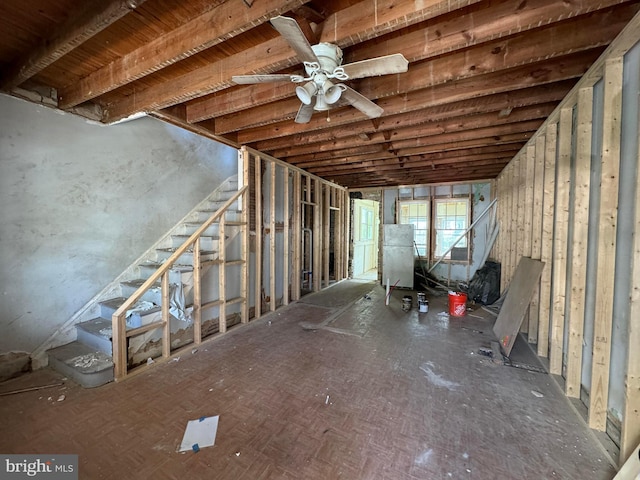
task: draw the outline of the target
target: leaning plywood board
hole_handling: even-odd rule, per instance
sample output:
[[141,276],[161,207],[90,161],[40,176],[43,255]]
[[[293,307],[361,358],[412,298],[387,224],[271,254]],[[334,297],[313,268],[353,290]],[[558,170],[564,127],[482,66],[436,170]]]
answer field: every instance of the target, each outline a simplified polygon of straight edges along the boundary
[[521,257],[520,261],[512,278],[502,307],[494,325],[493,330],[506,356],[509,356],[524,317],[524,315],[531,301],[535,288],[539,281],[543,269],[544,263],[539,260],[534,260],[528,257]]
[[614,478],[614,480],[636,480],[640,478],[640,444],[630,456],[627,460]]

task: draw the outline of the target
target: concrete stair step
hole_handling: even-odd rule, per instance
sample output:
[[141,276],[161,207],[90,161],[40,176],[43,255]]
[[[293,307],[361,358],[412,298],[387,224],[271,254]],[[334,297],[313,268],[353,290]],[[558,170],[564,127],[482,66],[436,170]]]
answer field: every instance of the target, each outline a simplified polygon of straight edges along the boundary
[[[214,251],[217,249],[218,245],[219,236],[215,235],[215,236],[202,235],[200,238],[200,246],[201,250],[208,251]],[[184,244],[190,237],[190,235],[176,234],[178,235],[171,235],[171,248],[177,248]]]
[[[158,261],[163,262],[167,260],[175,252],[176,248],[161,248],[156,250],[158,258]],[[193,265],[193,251],[188,251],[179,256],[177,263],[183,265]],[[213,260],[216,258],[217,252],[212,250],[200,250],[200,257],[202,261],[209,260]]]
[[86,388],[92,388],[100,386],[113,381],[114,377],[112,357],[103,352],[99,351],[77,341],[52,349],[48,350],[49,361],[49,365],[54,369]]
[[[101,314],[100,312],[101,317],[106,319],[110,319],[115,311],[128,299],[124,297],[116,297],[111,299],[99,302]],[[155,304],[153,307],[139,311],[143,324],[146,317],[154,316],[161,311],[161,306]]]
[[[142,299],[143,300],[151,302],[155,304],[160,305],[162,296],[161,291],[161,286],[160,282],[156,282],[152,287],[143,294]],[[122,295],[127,298],[133,294],[147,279],[135,279],[121,283]]]
[[110,356],[112,355],[112,320],[98,317],[82,323],[76,324],[77,341],[86,345],[94,349],[102,352]]

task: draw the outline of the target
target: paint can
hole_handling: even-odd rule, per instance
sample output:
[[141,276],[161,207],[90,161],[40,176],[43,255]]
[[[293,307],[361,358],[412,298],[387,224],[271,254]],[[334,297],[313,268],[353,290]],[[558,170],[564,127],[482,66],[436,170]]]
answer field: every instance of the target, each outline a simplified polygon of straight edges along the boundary
[[423,313],[427,313],[428,309],[428,302],[426,298],[426,293],[424,292],[418,292],[417,295],[417,300],[419,311],[419,312]]
[[425,298],[425,300],[418,300],[418,305],[420,314],[421,313],[427,313],[428,311],[428,302]]
[[448,296],[449,302],[449,315],[457,317],[465,316],[466,312],[466,308],[467,294],[459,292],[454,292],[450,291]]
[[402,310],[406,312],[411,310],[412,306],[412,297],[408,295],[407,295],[403,297]]

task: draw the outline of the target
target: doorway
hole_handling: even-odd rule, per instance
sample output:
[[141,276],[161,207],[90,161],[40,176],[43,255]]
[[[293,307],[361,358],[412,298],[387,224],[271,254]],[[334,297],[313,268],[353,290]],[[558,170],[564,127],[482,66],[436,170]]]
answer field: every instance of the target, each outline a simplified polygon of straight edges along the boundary
[[353,222],[353,278],[373,280],[378,280],[378,243],[379,221],[379,202],[371,200],[354,199]]

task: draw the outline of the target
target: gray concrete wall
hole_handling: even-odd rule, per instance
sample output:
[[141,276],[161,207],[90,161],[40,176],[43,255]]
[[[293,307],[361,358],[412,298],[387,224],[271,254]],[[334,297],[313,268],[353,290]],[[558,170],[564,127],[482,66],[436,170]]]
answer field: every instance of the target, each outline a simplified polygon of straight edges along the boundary
[[127,123],[107,127],[90,123],[78,117],[31,104],[8,96],[0,95],[0,291],[2,302],[0,313],[0,353],[8,351],[32,351],[89,300],[117,276],[225,179],[237,172],[237,150],[150,118],[144,118]]

